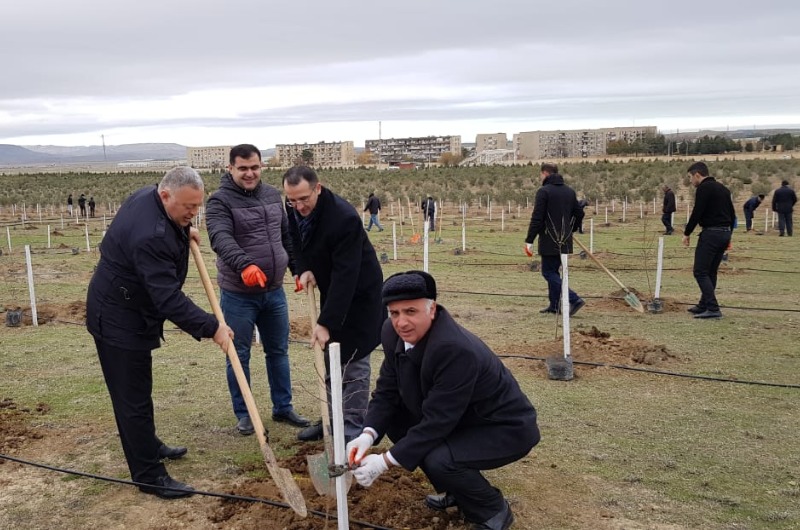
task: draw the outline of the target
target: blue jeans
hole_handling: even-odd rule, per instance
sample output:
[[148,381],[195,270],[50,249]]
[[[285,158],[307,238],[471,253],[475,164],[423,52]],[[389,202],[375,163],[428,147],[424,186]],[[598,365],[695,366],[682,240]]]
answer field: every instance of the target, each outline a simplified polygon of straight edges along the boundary
[[367,230],[369,232],[373,225],[377,226],[380,231],[384,230],[378,220],[378,214],[372,214],[370,215],[370,219]]
[[[289,326],[288,305],[283,287],[266,293],[249,294],[235,293],[223,290],[221,294],[221,306],[226,322],[234,332],[234,345],[249,385],[250,383],[250,352],[255,326],[259,331],[265,355],[266,368],[274,414],[283,414],[292,410],[292,395],[288,345]],[[238,419],[248,416],[247,409],[230,361],[226,356],[227,381],[232,400],[233,411]]]
[[[543,256],[541,258],[541,273],[548,284],[548,289],[549,307],[552,309],[558,309],[560,305],[561,292],[562,286],[562,279],[560,275],[561,261],[560,256]],[[578,295],[570,289],[569,292],[569,304],[575,304],[579,299]]]

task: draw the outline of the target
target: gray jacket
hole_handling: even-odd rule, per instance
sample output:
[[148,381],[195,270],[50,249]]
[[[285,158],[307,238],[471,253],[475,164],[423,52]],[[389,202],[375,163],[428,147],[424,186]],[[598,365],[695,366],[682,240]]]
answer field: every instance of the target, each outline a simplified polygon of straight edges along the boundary
[[[220,187],[208,200],[206,211],[206,220],[211,246],[217,255],[218,283],[222,290],[239,293],[261,293],[281,287],[287,266],[294,270],[293,255],[288,232],[288,222],[281,195],[277,189],[262,182],[252,191],[246,191],[235,184],[230,174],[226,173],[222,176]],[[251,264],[257,264],[268,277],[266,288],[245,286],[241,278],[242,271]]]

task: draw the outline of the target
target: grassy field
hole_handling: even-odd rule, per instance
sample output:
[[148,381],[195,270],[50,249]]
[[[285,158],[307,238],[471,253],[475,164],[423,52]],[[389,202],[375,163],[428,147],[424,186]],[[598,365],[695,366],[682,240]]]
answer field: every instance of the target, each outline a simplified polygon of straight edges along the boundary
[[[800,281],[797,264],[798,238],[778,238],[776,233],[735,233],[728,261],[721,267],[718,294],[725,317],[718,321],[696,321],[684,310],[699,297],[691,272],[692,250],[680,246],[680,236],[665,237],[662,314],[636,314],[619,299],[619,288],[588,259],[570,258],[570,283],[588,303],[571,321],[576,378],[569,382],[548,380],[542,357],[560,352],[560,321],[537,313],[546,303],[546,284],[521,251],[530,213],[523,204],[501,214],[497,206],[490,221],[486,208],[468,210],[466,252],[461,251],[461,215],[448,205],[439,235],[431,238],[430,269],[439,283],[440,303],[502,355],[539,411],[543,440],[525,460],[489,474],[511,499],[518,520],[513,528],[638,528],[787,529],[800,527],[800,453],[796,450],[800,423],[800,315],[796,302]],[[29,305],[23,245],[30,244],[40,316],[55,318],[38,327],[0,328],[2,383],[0,396],[32,409],[42,402],[50,409],[29,422],[43,437],[20,446],[15,456],[126,479],[127,473],[93,344],[81,323],[80,304],[97,258],[96,251],[85,251],[85,225],[68,222],[63,229],[54,215],[50,250],[44,226],[23,227],[7,218],[13,249],[0,255],[0,299],[6,308]],[[163,439],[190,446],[193,458],[168,465],[175,477],[216,492],[244,477],[265,477],[255,441],[234,435],[222,355],[211,343],[198,343],[178,331],[168,331],[166,344],[154,354],[156,418]],[[177,528],[164,520],[177,514],[187,528],[244,528],[210,522],[207,500],[193,501],[191,523],[183,508],[171,508],[115,485],[0,464],[0,519],[17,528],[98,528]],[[587,209],[587,219],[594,217],[594,248],[597,256],[646,302],[653,298],[659,218],[645,202],[643,219],[635,202],[622,223],[619,202],[605,224],[605,206]],[[408,242],[413,230],[407,218],[404,224],[384,206],[384,232],[370,234],[379,256],[385,253],[384,274],[422,267],[423,245]],[[300,338],[290,343],[296,407],[310,417],[318,411],[311,352]],[[297,452],[294,429],[269,422],[273,446],[281,459]],[[265,419],[270,415],[263,363],[253,362],[254,393]],[[304,323],[309,318],[304,296],[288,294],[293,322]],[[208,307],[197,273],[191,267],[185,290],[202,306]],[[94,248],[102,235],[102,218],[89,221],[90,246]],[[630,371],[590,365],[586,362],[633,366],[650,371]],[[392,223],[398,232],[398,260],[393,260]],[[646,362],[636,361],[638,351],[662,353]],[[213,254],[204,243],[205,262],[213,269]],[[373,354],[374,374],[383,355]],[[679,210],[675,223],[680,227],[685,210]]]

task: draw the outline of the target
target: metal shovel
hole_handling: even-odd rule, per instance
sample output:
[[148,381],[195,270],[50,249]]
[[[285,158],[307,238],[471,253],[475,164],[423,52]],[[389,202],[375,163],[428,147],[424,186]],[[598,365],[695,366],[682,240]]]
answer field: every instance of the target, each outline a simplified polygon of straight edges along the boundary
[[[318,382],[319,398],[321,414],[324,446],[324,452],[306,456],[310,478],[317,492],[321,495],[336,497],[336,477],[340,476],[346,472],[347,468],[339,468],[331,465],[333,454],[333,442],[328,403],[328,394],[326,386],[326,370],[323,350],[319,343],[314,343],[315,360],[314,364]],[[313,286],[307,285],[307,291],[312,332],[317,323],[317,314],[316,299]],[[347,474],[347,490],[352,482],[352,476]]]
[[[266,465],[271,476],[287,504],[298,514],[302,517],[307,517],[307,510],[304,497],[292,475],[289,469],[279,467],[275,456],[266,439],[264,427],[232,341],[229,340],[226,353],[230,361],[245,402],[250,418],[253,424]],[[214,314],[220,323],[225,322],[218,300],[210,279],[197,243],[191,239],[190,248],[195,261],[206,293]]]
[[624,297],[625,302],[631,307],[640,313],[644,313],[644,308],[637,296],[632,292],[612,273],[599,261],[577,237],[573,234],[573,239],[600,268],[627,294]]

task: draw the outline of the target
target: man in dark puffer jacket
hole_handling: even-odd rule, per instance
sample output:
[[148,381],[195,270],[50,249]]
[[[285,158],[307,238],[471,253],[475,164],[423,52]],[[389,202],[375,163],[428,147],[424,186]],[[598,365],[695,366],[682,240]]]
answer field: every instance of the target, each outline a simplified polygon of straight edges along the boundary
[[[289,327],[288,306],[282,284],[286,269],[292,261],[292,252],[288,232],[287,218],[280,193],[276,188],[261,181],[261,153],[254,145],[243,144],[231,148],[229,171],[223,175],[219,190],[208,200],[206,216],[211,246],[217,254],[218,283],[221,290],[221,307],[226,320],[235,333],[234,344],[249,385],[250,381],[249,361],[254,325],[259,330],[265,354],[267,374],[273,406],[272,419],[300,427],[308,426],[309,422],[293,410],[288,344]],[[227,360],[227,379],[238,431],[242,435],[254,434],[254,429],[229,360]]]

